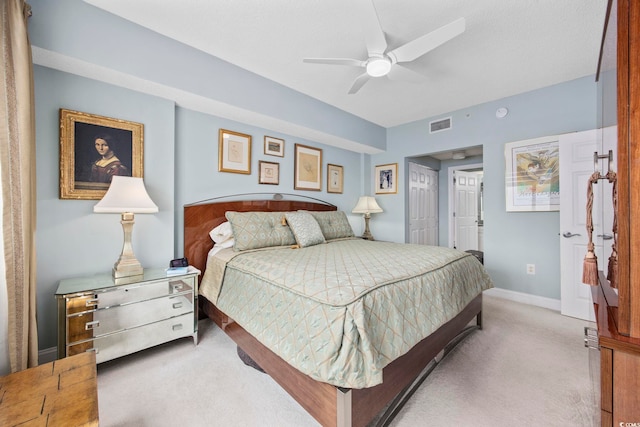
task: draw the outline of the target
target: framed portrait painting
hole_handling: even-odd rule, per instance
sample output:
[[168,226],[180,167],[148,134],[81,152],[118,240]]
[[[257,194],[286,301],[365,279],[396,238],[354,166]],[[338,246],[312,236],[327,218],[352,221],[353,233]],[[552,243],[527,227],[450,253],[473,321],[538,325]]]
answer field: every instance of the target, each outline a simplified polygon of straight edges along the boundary
[[60,199],[71,199],[100,200],[106,192],[114,175],[143,177],[143,124],[65,109],[60,109]]
[[392,164],[380,165],[375,166],[375,177],[374,175],[375,191],[376,194],[395,194],[398,190],[397,184],[398,178],[398,167],[396,162]]
[[259,161],[259,184],[266,184],[279,185],[279,163],[268,162],[264,161]]
[[322,150],[320,149],[299,144],[295,144],[294,179],[294,189],[300,190],[322,191]]
[[327,164],[327,193],[343,193],[343,183],[344,177],[343,170],[343,166],[332,164]]
[[268,136],[264,136],[264,154],[281,157],[284,157],[284,140],[282,139],[272,137]]
[[505,177],[506,211],[510,212],[529,211],[558,211],[560,207],[559,151],[558,140],[557,136],[552,136],[509,143],[505,144],[506,175]]
[[220,129],[219,132],[219,172],[226,172],[244,174],[251,174],[251,145],[252,137],[249,135],[231,131],[230,130]]

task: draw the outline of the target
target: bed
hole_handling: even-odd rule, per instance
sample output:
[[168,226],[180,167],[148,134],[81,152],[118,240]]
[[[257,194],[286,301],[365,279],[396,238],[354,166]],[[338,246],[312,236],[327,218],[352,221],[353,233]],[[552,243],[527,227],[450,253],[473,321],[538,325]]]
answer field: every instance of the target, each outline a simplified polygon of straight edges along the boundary
[[[335,206],[314,200],[249,200],[245,201],[215,201],[184,206],[185,255],[193,266],[203,271],[199,300],[201,312],[210,318],[236,342],[239,348],[277,382],[321,424],[327,426],[365,426],[372,421],[388,418],[434,360],[474,320],[481,327],[482,291],[492,285],[483,267],[473,255],[449,249],[426,248],[394,243],[365,241],[344,233],[344,227],[332,228],[336,222],[324,221],[341,217]],[[410,258],[422,250],[431,251],[425,258],[442,258],[444,264],[405,272],[407,276],[398,281],[394,276],[402,258]],[[255,234],[242,241],[246,229],[253,233],[255,218],[270,218],[270,227],[280,233],[269,248],[254,244]],[[215,257],[208,256],[214,244],[210,232],[223,223],[231,223],[236,240],[233,248],[222,249]],[[409,294],[409,301],[443,301],[441,310],[431,309],[416,313],[396,294]],[[324,235],[332,238],[313,243],[318,233],[299,232],[298,221],[308,222],[310,216],[316,219]],[[301,312],[305,318],[297,327],[295,321],[282,321],[277,319],[294,318]],[[461,296],[449,296],[455,287],[465,287]],[[437,294],[420,295],[432,287],[441,288]],[[271,320],[256,319],[257,312],[272,316]],[[315,338],[325,330],[330,332],[331,338]],[[427,313],[437,313],[434,320],[425,317]],[[449,266],[456,266],[458,272],[448,273]],[[414,308],[418,311],[428,305],[423,302]],[[344,275],[351,277],[348,286],[344,285]],[[252,305],[250,310],[243,312],[250,300]],[[320,283],[329,282],[328,291]],[[422,287],[420,291],[410,291],[417,286]],[[294,242],[287,235],[293,231]]]

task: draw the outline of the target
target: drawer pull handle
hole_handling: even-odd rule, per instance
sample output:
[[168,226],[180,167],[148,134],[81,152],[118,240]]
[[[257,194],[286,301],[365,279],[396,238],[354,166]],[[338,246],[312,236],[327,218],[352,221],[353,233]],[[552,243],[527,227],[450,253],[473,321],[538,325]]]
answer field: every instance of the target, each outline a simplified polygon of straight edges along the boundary
[[85,325],[85,330],[90,330],[95,329],[99,327],[99,320],[94,321],[88,322]]
[[90,348],[85,351],[88,352],[95,352],[97,354],[99,353],[99,349],[95,347],[91,348]]
[[90,299],[86,300],[86,307],[94,307],[98,305],[98,298],[92,298],[94,299]]
[[584,347],[592,349],[599,350],[599,340],[598,333],[597,329],[589,327],[584,327]]
[[183,327],[183,325],[181,324],[175,324],[177,325],[173,325],[172,328],[173,331],[178,331],[182,329]]
[[183,305],[183,303],[181,302],[177,302],[173,304],[173,308],[176,309],[178,309],[182,307]]

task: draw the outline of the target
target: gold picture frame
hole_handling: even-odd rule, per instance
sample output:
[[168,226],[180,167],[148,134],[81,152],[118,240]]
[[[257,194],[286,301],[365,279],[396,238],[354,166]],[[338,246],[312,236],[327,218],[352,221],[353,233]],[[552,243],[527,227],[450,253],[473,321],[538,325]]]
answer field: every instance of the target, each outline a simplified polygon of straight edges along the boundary
[[273,156],[284,157],[284,140],[277,138],[268,136],[264,136],[264,154]]
[[246,174],[251,174],[251,146],[252,138],[250,135],[223,129],[219,129],[219,136],[218,171],[223,172]]
[[144,124],[65,109],[60,109],[60,195],[60,199],[101,200],[109,187],[112,175],[143,177],[143,138]]
[[294,179],[294,189],[299,190],[322,191],[322,150],[314,147],[307,146],[300,144],[295,144]]
[[396,194],[398,190],[397,184],[398,182],[398,164],[396,163],[391,164],[379,165],[375,166],[375,170],[374,183],[376,187],[375,190],[375,194]]
[[270,162],[264,161],[259,161],[259,184],[279,185],[279,163]]
[[343,166],[339,165],[331,164],[327,164],[327,193],[336,193],[343,194],[344,176],[344,171]]

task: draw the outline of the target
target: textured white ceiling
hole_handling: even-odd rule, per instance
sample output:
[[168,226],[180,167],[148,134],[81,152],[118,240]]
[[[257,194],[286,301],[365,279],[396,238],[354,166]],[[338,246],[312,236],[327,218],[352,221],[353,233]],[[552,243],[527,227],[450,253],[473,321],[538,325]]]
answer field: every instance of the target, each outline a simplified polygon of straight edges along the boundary
[[373,0],[391,49],[463,16],[466,20],[466,32],[414,61],[408,67],[427,76],[422,84],[390,80],[384,77],[371,80],[355,95],[346,94],[355,78],[363,72],[359,68],[302,63],[303,57],[343,57],[366,59],[366,50],[357,8],[347,0],[84,0],[89,3],[291,88],[385,127],[398,125],[589,75],[595,74],[606,7],[606,0]]

